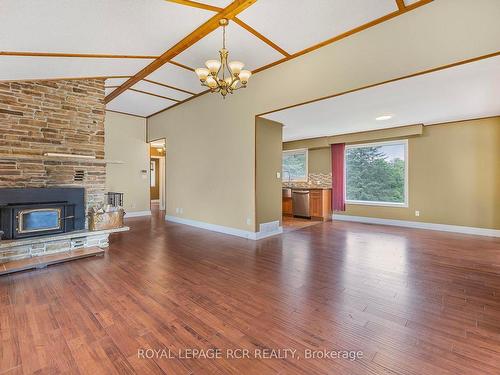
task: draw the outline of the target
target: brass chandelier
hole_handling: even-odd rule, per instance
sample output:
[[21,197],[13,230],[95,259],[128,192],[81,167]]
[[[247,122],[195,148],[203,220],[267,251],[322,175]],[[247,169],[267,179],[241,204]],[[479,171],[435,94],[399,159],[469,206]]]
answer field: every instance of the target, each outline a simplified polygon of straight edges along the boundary
[[229,52],[226,48],[225,33],[225,29],[229,21],[224,18],[219,21],[219,25],[223,27],[223,45],[221,50],[219,50],[220,60],[207,60],[205,63],[206,68],[197,68],[195,71],[202,85],[208,87],[212,93],[220,93],[225,98],[228,93],[232,93],[237,90],[246,86],[252,73],[247,70],[242,70],[244,63],[237,61],[232,61],[228,63],[228,56]]

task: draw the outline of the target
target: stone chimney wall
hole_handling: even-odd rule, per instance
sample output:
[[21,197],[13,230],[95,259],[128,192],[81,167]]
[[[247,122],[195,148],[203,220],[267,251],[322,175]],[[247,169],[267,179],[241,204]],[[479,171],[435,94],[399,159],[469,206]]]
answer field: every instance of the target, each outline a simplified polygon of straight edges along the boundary
[[[86,202],[88,208],[103,202],[106,182],[106,168],[104,160],[104,122],[105,112],[103,79],[11,82],[0,82],[0,187],[22,188],[27,187],[82,186],[86,189]],[[48,153],[58,153],[96,156],[96,160],[44,156]]]

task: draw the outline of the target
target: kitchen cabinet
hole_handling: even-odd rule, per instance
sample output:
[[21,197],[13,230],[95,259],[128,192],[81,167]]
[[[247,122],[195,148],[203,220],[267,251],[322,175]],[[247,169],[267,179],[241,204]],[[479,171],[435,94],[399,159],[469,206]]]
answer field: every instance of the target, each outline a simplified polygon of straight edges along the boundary
[[331,189],[310,189],[310,206],[309,204],[310,211],[310,215],[312,220],[319,220],[326,221],[331,220],[332,213],[331,208]]
[[305,190],[309,191],[309,215],[312,220],[317,220],[326,221],[331,220],[332,213],[331,206],[331,189],[323,188],[316,188],[308,189],[303,188],[303,189],[283,189],[282,207],[283,215],[288,216],[293,216],[293,201],[291,197],[291,190]]
[[290,197],[283,197],[282,203],[283,207],[282,206],[283,211],[283,215],[290,216],[294,215],[293,214],[292,207],[292,198]]

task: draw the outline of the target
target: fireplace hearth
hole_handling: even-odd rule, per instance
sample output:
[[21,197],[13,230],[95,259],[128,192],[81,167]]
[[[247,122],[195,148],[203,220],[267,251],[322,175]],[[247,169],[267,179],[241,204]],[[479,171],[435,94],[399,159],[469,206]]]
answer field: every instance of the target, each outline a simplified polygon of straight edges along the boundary
[[8,240],[20,239],[68,232],[85,229],[85,219],[84,188],[38,188],[12,189],[0,189],[0,230],[3,234],[1,239]]

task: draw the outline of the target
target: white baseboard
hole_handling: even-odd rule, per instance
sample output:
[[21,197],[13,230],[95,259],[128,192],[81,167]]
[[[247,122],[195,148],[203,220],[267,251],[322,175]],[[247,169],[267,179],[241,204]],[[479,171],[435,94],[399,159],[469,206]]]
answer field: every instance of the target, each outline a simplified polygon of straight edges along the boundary
[[124,218],[138,217],[143,216],[151,216],[151,214],[152,214],[150,210],[146,210],[148,211],[140,211],[126,212],[124,216]]
[[169,215],[165,215],[165,220],[173,222],[187,225],[208,230],[240,237],[252,240],[258,240],[278,234],[281,234],[283,231],[281,226],[277,231],[270,232],[253,232],[235,228],[213,224],[208,223],[200,221],[193,220]]
[[258,240],[276,235],[281,234],[283,233],[283,229],[280,225],[279,227],[272,231],[266,232],[258,231],[260,232],[253,232],[254,237],[255,236],[254,240]]
[[331,219],[339,221],[348,221],[372,224],[376,224],[396,226],[421,229],[440,231],[453,232],[465,234],[480,235],[485,236],[500,237],[500,230],[484,228],[462,226],[442,224],[422,222],[399,220],[387,219],[368,217],[356,216],[337,214],[333,214]]

